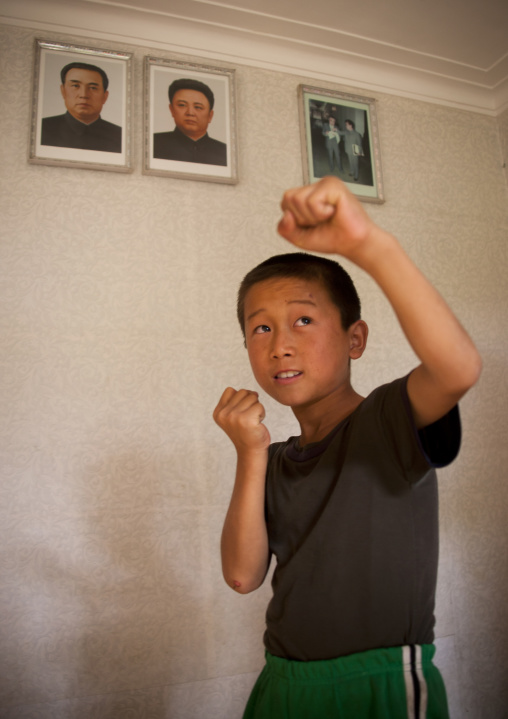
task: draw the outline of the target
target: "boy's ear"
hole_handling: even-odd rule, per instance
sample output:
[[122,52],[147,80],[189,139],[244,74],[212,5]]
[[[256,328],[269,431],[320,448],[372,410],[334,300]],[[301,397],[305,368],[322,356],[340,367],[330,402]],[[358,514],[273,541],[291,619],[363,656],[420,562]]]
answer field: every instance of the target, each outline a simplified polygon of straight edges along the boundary
[[357,359],[361,357],[366,347],[368,335],[368,326],[363,320],[359,320],[352,324],[348,331],[350,343],[350,348],[349,357],[352,359]]

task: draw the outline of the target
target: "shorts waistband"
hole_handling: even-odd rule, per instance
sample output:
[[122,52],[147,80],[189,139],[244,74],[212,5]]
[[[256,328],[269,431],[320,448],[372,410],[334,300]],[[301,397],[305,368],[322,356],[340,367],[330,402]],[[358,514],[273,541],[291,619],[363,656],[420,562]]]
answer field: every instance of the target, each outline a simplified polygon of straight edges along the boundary
[[[266,669],[271,672],[289,681],[301,681],[305,682],[324,681],[333,681],[349,679],[355,675],[368,673],[373,674],[394,671],[400,671],[410,660],[410,647],[393,647],[370,650],[327,660],[307,661],[292,660],[278,657],[266,652]],[[421,645],[421,661],[422,665],[431,663],[435,653],[435,645]]]

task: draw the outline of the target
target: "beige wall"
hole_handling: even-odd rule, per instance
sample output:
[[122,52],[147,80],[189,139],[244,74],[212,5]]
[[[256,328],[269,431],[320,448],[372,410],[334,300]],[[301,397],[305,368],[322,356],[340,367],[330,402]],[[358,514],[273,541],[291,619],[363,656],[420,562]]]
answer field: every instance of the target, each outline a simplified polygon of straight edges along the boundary
[[[240,278],[255,262],[288,248],[274,231],[281,191],[302,181],[296,89],[301,77],[237,66],[240,181],[237,187],[141,175],[142,61],[145,54],[165,55],[148,47],[108,46],[135,52],[134,173],[126,175],[27,164],[33,38],[40,35],[27,29],[0,27],[1,104],[0,133],[1,402],[0,407],[0,714],[3,719],[153,718],[160,719],[239,719],[247,693],[263,661],[262,630],[269,585],[246,598],[232,593],[221,580],[218,553],[219,535],[233,481],[234,451],[210,419],[213,408],[225,385],[253,386],[235,317],[235,293]],[[507,187],[501,164],[501,136],[506,144],[506,117],[497,119],[380,94],[378,112],[387,203],[367,208],[376,220],[394,233],[442,292],[477,342],[486,364],[481,382],[462,403],[464,438],[460,459],[440,474],[442,540],[437,629],[438,660],[447,681],[454,719],[500,719],[506,716],[508,648],[508,573],[506,404],[508,224]],[[352,268],[371,330],[369,351],[353,369],[357,389],[362,392],[411,369],[414,360],[387,304],[369,278]],[[276,440],[295,430],[287,411],[268,402],[268,424]],[[104,47],[89,38],[56,37]]]

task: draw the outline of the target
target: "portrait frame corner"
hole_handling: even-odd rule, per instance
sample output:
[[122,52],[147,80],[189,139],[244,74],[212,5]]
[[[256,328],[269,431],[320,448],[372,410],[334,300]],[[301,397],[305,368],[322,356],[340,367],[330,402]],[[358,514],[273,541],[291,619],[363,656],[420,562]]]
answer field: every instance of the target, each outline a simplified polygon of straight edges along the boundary
[[334,175],[340,178],[362,202],[381,204],[386,202],[382,170],[377,113],[377,99],[336,89],[318,87],[301,83],[297,89],[303,177],[305,184],[311,184],[328,175]]
[[[132,114],[133,52],[87,46],[39,37],[34,39],[34,52],[30,112],[30,133],[28,149],[29,164],[129,173],[133,172],[132,145]],[[82,96],[79,103],[71,95],[70,87],[79,87]],[[65,81],[61,80],[65,71]]]

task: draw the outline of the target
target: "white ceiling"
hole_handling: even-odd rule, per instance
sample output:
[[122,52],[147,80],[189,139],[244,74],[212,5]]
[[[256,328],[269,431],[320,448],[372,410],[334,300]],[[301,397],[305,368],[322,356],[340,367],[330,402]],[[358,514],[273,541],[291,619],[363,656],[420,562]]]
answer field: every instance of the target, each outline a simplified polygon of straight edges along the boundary
[[201,57],[263,66],[368,89],[406,95],[496,115],[508,106],[508,0],[229,0],[223,3],[204,0],[1,0],[0,17],[7,22],[57,31],[143,43]]

